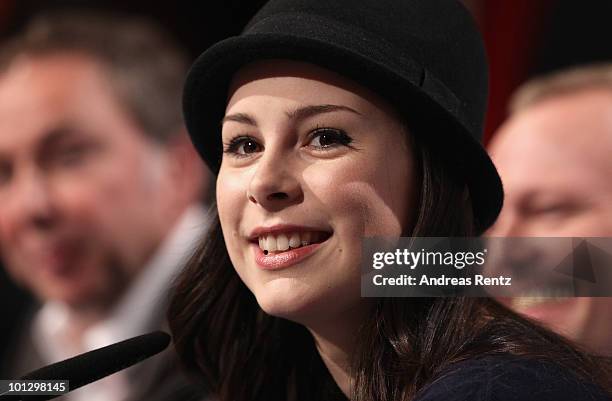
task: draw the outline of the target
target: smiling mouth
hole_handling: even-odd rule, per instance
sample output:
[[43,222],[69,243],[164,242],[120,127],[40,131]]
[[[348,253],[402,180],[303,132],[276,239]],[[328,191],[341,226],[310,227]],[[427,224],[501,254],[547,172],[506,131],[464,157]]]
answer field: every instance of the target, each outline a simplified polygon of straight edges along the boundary
[[291,250],[300,248],[314,244],[322,243],[331,237],[331,233],[319,231],[307,231],[299,232],[294,232],[279,233],[273,234],[263,234],[254,241],[259,244],[259,248],[263,251],[264,255],[279,254]]

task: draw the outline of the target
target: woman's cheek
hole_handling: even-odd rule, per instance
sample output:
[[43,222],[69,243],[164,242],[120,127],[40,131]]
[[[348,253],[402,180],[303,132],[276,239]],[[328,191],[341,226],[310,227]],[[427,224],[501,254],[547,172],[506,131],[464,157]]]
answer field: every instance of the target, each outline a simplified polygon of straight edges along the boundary
[[361,237],[384,236],[398,236],[402,233],[401,215],[398,215],[398,211],[391,207],[387,200],[381,197],[379,189],[374,184],[366,182],[352,182],[344,185],[338,188],[338,192],[343,193],[344,201],[342,206],[343,212],[349,220],[354,220],[352,230],[355,236]]
[[[237,224],[245,206],[247,200],[246,193],[248,184],[243,175],[226,171],[221,168],[217,181],[216,190],[217,206],[220,220],[224,229],[229,228],[228,224]],[[237,230],[238,226],[230,228]]]
[[234,264],[241,263],[238,257],[241,251],[240,246],[240,227],[242,216],[244,216],[244,209],[246,206],[246,191],[244,182],[235,174],[229,174],[222,169],[219,174],[216,189],[216,196],[218,213],[224,239],[227,246],[230,258]]
[[[338,162],[334,169],[327,166],[316,172],[312,169],[308,175],[307,185],[330,217],[336,231],[340,231],[354,239],[361,238],[365,236],[388,235],[400,235],[402,228],[401,222],[405,217],[409,204],[405,191],[407,183],[396,180],[392,182],[381,178],[380,164],[372,165],[356,161],[345,164]],[[405,179],[406,173],[399,173],[401,179]]]

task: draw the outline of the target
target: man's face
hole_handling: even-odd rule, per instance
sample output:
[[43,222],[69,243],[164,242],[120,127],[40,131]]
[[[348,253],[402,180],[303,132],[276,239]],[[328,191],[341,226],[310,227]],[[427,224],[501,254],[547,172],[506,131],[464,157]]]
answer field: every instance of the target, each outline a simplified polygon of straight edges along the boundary
[[[491,155],[503,181],[506,196],[503,210],[498,220],[488,233],[492,236],[525,237],[612,237],[612,91],[600,89],[591,89],[546,99],[514,115],[497,133],[490,147]],[[604,345],[600,343],[612,333],[611,298],[568,298],[555,300],[515,299],[513,305],[519,311],[543,321],[560,332],[600,350],[609,346],[612,353],[612,344]]]
[[165,192],[171,188],[159,188],[166,183],[164,170],[165,162],[163,151],[143,134],[117,101],[101,68],[91,59],[83,55],[56,54],[47,56],[17,59],[0,77],[0,253],[11,275],[30,289],[41,299],[65,302],[74,307],[98,306],[111,303],[145,262],[161,239],[165,229],[162,223],[167,204]]
[[491,231],[495,236],[612,236],[612,153],[612,92],[604,90],[589,90],[574,94],[561,96],[542,101],[528,109],[517,114],[502,127],[491,144],[490,152],[501,176],[506,194],[503,212]]

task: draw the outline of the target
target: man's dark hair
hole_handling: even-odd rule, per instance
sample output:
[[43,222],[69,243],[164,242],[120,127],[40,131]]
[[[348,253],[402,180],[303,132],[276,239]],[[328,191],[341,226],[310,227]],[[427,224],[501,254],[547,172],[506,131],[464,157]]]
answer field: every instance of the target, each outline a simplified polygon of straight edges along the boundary
[[32,20],[24,29],[21,34],[5,45],[0,51],[0,68],[5,69],[19,56],[42,56],[65,52],[82,54],[91,57],[100,64],[107,76],[118,101],[122,104],[147,135],[156,141],[164,142],[179,132],[183,124],[181,108],[182,87],[188,64],[188,60],[186,56],[159,27],[152,22],[143,18],[105,13],[80,11],[62,11],[41,15]]

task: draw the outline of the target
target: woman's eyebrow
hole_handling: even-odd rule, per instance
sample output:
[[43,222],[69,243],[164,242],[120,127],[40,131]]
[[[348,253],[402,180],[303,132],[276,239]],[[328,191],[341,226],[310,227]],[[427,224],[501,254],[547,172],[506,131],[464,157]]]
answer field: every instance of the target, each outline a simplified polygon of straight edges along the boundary
[[338,111],[347,111],[359,115],[363,115],[355,110],[347,106],[328,104],[323,104],[321,105],[313,105],[302,107],[292,111],[286,112],[286,114],[290,119],[301,120],[320,114]]
[[224,116],[221,122],[222,126],[225,122],[232,121],[257,127],[257,123],[254,118],[249,115],[245,113],[233,113],[235,114],[231,114]]
[[[358,115],[362,115],[361,113],[347,106],[328,104],[324,104],[320,105],[312,105],[301,107],[291,111],[286,112],[287,118],[295,120],[303,120],[319,114],[341,111],[347,111]],[[257,122],[253,117],[245,113],[235,113],[224,116],[221,122],[221,126],[226,122],[231,121],[253,126],[257,128]]]

